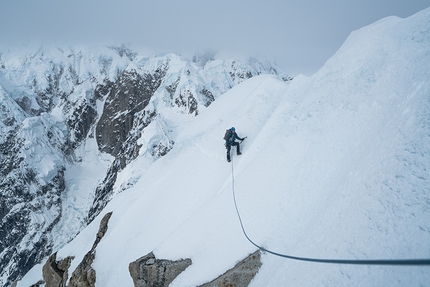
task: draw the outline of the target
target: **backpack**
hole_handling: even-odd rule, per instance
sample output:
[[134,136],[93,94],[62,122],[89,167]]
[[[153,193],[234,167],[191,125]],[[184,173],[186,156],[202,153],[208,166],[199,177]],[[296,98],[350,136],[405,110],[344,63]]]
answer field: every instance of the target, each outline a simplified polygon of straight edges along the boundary
[[233,137],[234,133],[229,129],[227,129],[224,135],[223,139],[226,141],[231,141]]

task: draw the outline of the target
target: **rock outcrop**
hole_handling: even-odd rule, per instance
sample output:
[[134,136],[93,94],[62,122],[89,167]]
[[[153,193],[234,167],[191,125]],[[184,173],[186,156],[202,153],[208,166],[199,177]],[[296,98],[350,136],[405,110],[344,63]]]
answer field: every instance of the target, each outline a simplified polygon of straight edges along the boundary
[[94,287],[96,280],[96,272],[91,266],[95,258],[96,248],[98,244],[104,236],[108,228],[108,222],[113,212],[109,212],[101,220],[99,229],[96,235],[96,238],[90,251],[86,254],[81,262],[73,272],[68,285],[67,286],[69,268],[74,257],[72,256],[67,257],[59,261],[56,260],[57,253],[52,254],[42,268],[43,275],[44,287]]
[[204,284],[198,287],[245,287],[249,285],[251,281],[255,276],[258,272],[262,264],[261,261],[261,254],[259,250],[258,250],[240,262],[233,268],[229,270],[225,273],[212,281],[208,283]]
[[90,251],[86,254],[81,262],[76,269],[72,274],[68,287],[94,287],[96,280],[96,274],[95,270],[91,266],[95,258],[96,254],[96,248],[98,244],[104,236],[108,228],[108,222],[113,212],[109,212],[101,219],[99,230],[96,236],[96,239]]
[[68,279],[68,270],[70,266],[71,262],[75,257],[67,257],[57,262],[56,257],[57,253],[53,253],[55,254],[51,255],[43,267],[42,272],[43,272],[43,276],[45,283],[45,287],[65,287]]
[[144,256],[129,264],[129,271],[134,283],[134,287],[166,287],[183,271],[192,264],[191,259],[184,259],[175,261],[156,259],[152,252]]
[[[144,256],[129,264],[129,271],[134,283],[134,287],[166,287],[183,271],[192,264],[191,259],[185,259],[174,261],[156,259],[155,255],[152,252]],[[198,287],[244,287],[248,286],[257,273],[262,264],[261,261],[261,252],[258,250],[240,262],[234,267],[212,281]]]

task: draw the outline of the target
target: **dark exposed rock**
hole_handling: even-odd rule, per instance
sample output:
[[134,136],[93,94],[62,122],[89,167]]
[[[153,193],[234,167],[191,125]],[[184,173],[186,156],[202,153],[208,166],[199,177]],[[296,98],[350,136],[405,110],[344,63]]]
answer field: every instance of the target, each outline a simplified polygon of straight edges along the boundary
[[16,123],[17,121],[14,116],[11,112],[10,107],[6,106],[4,103],[0,103],[0,119],[6,127],[13,127]]
[[9,211],[9,210],[5,203],[5,200],[1,195],[0,193],[0,220],[1,222],[4,217]]
[[89,223],[93,221],[93,220],[101,211],[107,204],[111,193],[113,191],[113,187],[116,181],[119,170],[119,166],[120,162],[116,159],[112,165],[111,165],[105,178],[102,184],[97,187],[95,194],[95,198],[91,207],[88,214],[87,221]]
[[232,287],[237,286],[244,287],[248,286],[259,270],[261,266],[261,254],[259,250],[258,250],[240,262],[233,268],[229,270],[225,273],[219,277],[208,283],[204,284],[198,287]]
[[73,112],[66,122],[69,130],[69,137],[66,144],[67,150],[72,151],[86,138],[97,116],[96,108],[91,105],[86,102],[88,101],[84,101],[80,106],[74,108]]
[[[32,115],[39,115],[44,112],[50,112],[55,105],[56,101],[60,98],[65,97],[64,92],[60,88],[60,80],[64,72],[64,68],[62,64],[58,64],[51,62],[49,64],[51,71],[46,77],[47,86],[42,89],[35,84],[34,89],[35,94],[37,95],[35,99],[39,107],[35,110],[32,106],[25,105],[21,106],[26,112]],[[25,101],[21,101],[21,103],[25,103]]]
[[237,83],[236,84],[241,82],[252,77],[253,77],[253,75],[250,70],[243,69],[242,70],[236,62],[237,61],[232,61],[229,73],[233,83]]
[[97,85],[94,91],[94,95],[95,99],[100,100],[102,99],[109,94],[114,84],[114,82],[112,82],[107,79],[106,78],[103,82],[103,84],[97,84]]
[[183,271],[192,264],[191,259],[183,259],[175,261],[168,260],[164,260],[156,259],[154,254],[152,252],[144,256],[129,264],[129,271],[134,283],[134,287],[166,287]]
[[[182,272],[189,266],[192,264],[191,259],[183,259],[175,261],[156,259],[155,255],[152,252],[144,256],[129,264],[129,271],[134,283],[134,287],[163,287],[167,286]],[[251,281],[255,276],[261,266],[261,255],[260,251],[256,251],[240,262],[236,266],[217,278],[210,282],[202,285],[199,287],[247,287]]]
[[[125,168],[127,164],[134,160],[138,156],[141,146],[138,145],[137,142],[141,135],[141,131],[153,121],[157,115],[154,111],[142,111],[142,116],[135,119],[133,131],[128,138],[123,144],[117,156],[109,168],[107,173],[101,184],[97,186],[93,203],[88,213],[87,222],[89,223],[97,216],[110,200],[117,177],[118,172]],[[164,155],[173,148],[174,141],[170,141],[166,143],[159,142],[149,151],[154,158],[158,158]]]
[[95,270],[91,266],[95,258],[96,254],[96,248],[101,239],[103,238],[108,228],[108,222],[112,214],[112,212],[105,214],[100,223],[99,231],[96,235],[96,239],[90,251],[86,254],[81,262],[73,273],[70,279],[69,287],[94,287],[96,280],[96,274]]
[[57,253],[53,253],[55,254],[51,255],[43,267],[42,271],[43,273],[43,278],[45,282],[45,287],[65,287],[67,282],[68,276],[68,270],[70,266],[71,262],[75,257],[67,257],[57,263],[56,258]]
[[194,95],[193,94],[190,90],[181,90],[178,98],[176,98],[175,103],[178,107],[183,107],[187,109],[189,114],[193,114],[198,115],[197,104],[197,100],[196,100]]
[[148,104],[150,99],[154,93],[159,87],[166,73],[167,65],[163,65],[151,73],[146,73],[143,75],[138,74],[135,70],[125,71],[117,80],[113,86],[106,100],[102,115],[97,125],[96,130],[97,141],[100,151],[106,152],[114,156],[118,155],[121,149],[122,145],[127,139],[129,132],[132,130],[135,118],[135,114],[143,110]]
[[[168,63],[164,63],[153,71],[145,73],[141,75],[134,70],[124,72],[111,87],[107,87],[103,92],[109,91],[104,108],[103,113],[96,127],[96,138],[100,151],[109,153],[116,157],[102,183],[96,188],[94,201],[88,213],[88,223],[94,219],[104,207],[110,199],[118,173],[130,162],[136,158],[139,153],[140,147],[137,143],[142,131],[150,124],[157,115],[155,111],[144,110],[148,104],[155,91],[160,87],[168,67]],[[165,155],[173,146],[173,142],[169,142],[168,144],[158,143],[151,152],[153,156],[157,157]]]
[[21,163],[24,159],[19,153],[22,148],[24,140],[18,137],[17,132],[18,134],[18,128],[8,131],[5,142],[0,143],[0,160],[2,161],[0,165],[0,173],[4,178],[8,176],[14,169],[18,169]]
[[[38,185],[39,183],[33,181],[32,185],[37,188],[37,192],[30,192],[25,182],[25,178],[32,178],[32,176],[21,175],[20,177],[10,177],[8,181],[3,181],[0,185],[5,195],[8,195],[6,202],[7,208],[12,210],[4,216],[0,224],[0,266],[5,266],[2,272],[8,272],[10,281],[14,280],[31,269],[36,264],[52,252],[52,242],[50,239],[52,228],[57,224],[61,217],[60,193],[65,189],[64,176],[64,169],[61,169],[51,182],[44,185]],[[50,210],[52,217],[50,221],[42,222],[31,222],[31,215],[43,216],[42,212],[43,208]],[[26,243],[22,241],[27,238],[32,241],[32,248],[23,249],[13,248],[6,248],[12,246],[18,246]],[[6,268],[11,260],[15,260],[16,264]],[[29,232],[29,230],[40,230],[44,233],[39,233]],[[12,208],[17,205],[23,208]]]
[[205,88],[204,88],[199,92],[204,95],[206,100],[204,103],[204,104],[207,108],[214,100],[215,102],[215,99],[212,93],[212,92]]
[[174,142],[175,141],[169,141],[166,146],[164,142],[158,142],[156,145],[152,146],[151,153],[152,156],[156,158],[159,158],[165,155],[173,148]]
[[38,287],[42,286],[45,282],[41,280],[36,283],[30,286],[31,287]]
[[99,229],[96,235],[96,239],[93,245],[91,251],[95,250],[98,244],[104,236],[106,234],[108,227],[108,223],[110,218],[112,214],[112,212],[108,212],[101,220]]
[[91,251],[86,254],[81,262],[73,273],[68,286],[71,287],[95,287],[96,277],[95,271],[91,266],[95,258],[95,251]]
[[[168,92],[170,96],[170,98],[172,101],[175,93],[180,80],[180,78],[177,79],[177,80],[170,85],[169,85],[165,87]],[[173,104],[172,105],[173,107]]]

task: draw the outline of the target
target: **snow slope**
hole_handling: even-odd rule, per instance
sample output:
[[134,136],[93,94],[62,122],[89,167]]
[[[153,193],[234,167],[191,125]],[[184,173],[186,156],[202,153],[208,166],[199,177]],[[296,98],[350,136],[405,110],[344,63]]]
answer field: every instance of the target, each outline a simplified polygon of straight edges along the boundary
[[[232,174],[239,209],[246,230],[252,240],[270,250],[295,256],[323,258],[370,259],[430,258],[430,8],[406,19],[387,18],[352,33],[343,46],[315,75],[309,78],[299,76],[288,84],[272,76],[264,75],[249,79],[221,96],[195,119],[179,126],[174,148],[165,156],[152,164],[133,187],[117,195],[97,218],[71,242],[58,252],[57,260],[73,254],[72,271],[92,245],[101,217],[109,211],[113,212],[106,235],[99,244],[93,266],[97,273],[97,286],[134,286],[128,271],[128,263],[152,251],[160,259],[191,258],[193,262],[170,286],[197,286],[217,277],[256,249],[243,235],[234,206],[232,195]],[[264,254],[261,268],[250,286],[428,286],[430,279],[430,267],[359,266],[300,262]],[[225,129],[234,125],[240,137],[248,136],[243,145],[243,156],[234,155],[232,164],[226,162],[222,137]],[[17,286],[27,286],[36,279],[30,274]]]

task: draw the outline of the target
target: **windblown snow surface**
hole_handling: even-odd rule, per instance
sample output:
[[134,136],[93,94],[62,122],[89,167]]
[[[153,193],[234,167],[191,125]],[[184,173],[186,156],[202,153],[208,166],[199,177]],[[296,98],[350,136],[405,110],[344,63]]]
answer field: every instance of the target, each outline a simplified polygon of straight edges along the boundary
[[[430,8],[406,19],[390,17],[353,32],[336,54],[312,77],[299,76],[288,84],[273,76],[263,75],[248,80],[224,94],[192,121],[172,124],[171,130],[175,135],[175,146],[167,155],[151,165],[133,187],[117,195],[97,218],[71,242],[59,251],[57,260],[70,255],[76,256],[69,270],[74,270],[86,252],[91,249],[102,216],[113,210],[107,233],[98,246],[93,266],[97,274],[96,286],[134,286],[128,270],[129,263],[152,251],[158,259],[192,258],[192,263],[170,286],[196,286],[212,280],[257,249],[243,235],[234,204],[232,178],[238,206],[247,233],[253,241],[275,252],[304,257],[342,259],[385,259],[430,258]],[[380,266],[325,264],[295,261],[264,253],[262,257],[262,267],[249,286],[430,286],[430,267]],[[235,126],[240,137],[248,137],[242,144],[243,156],[233,155],[233,163],[227,163],[222,137],[226,128]],[[42,274],[38,265],[17,286],[27,286]],[[122,172],[121,177],[139,170],[139,158]]]

